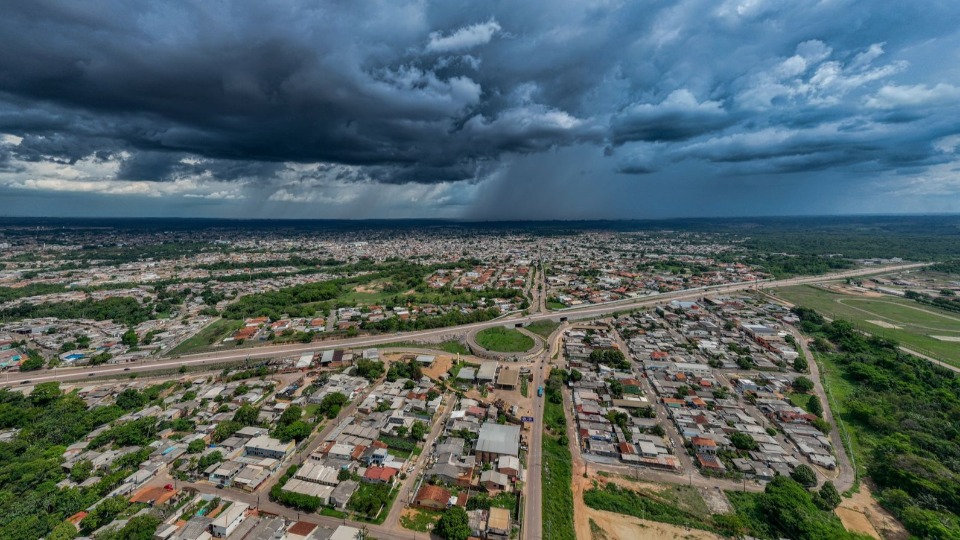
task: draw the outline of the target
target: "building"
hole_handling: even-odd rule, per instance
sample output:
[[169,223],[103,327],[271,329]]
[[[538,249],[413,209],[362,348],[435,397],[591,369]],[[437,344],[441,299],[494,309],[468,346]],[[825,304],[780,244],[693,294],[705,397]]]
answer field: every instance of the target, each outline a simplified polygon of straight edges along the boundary
[[519,371],[508,368],[502,368],[497,378],[497,387],[504,389],[513,390],[518,386],[520,374]]
[[246,456],[265,457],[281,460],[293,451],[296,444],[292,441],[285,443],[273,438],[261,435],[253,438],[244,445],[244,451]]
[[476,457],[482,462],[492,462],[503,456],[511,456],[518,457],[520,440],[520,426],[510,425],[503,425],[487,422],[481,426],[475,449]]
[[504,490],[510,487],[510,481],[506,474],[491,470],[481,472],[480,480],[479,478],[480,484],[489,490]]
[[212,536],[219,538],[227,538],[244,521],[246,512],[249,507],[247,504],[235,501],[215,518],[213,520],[210,525]]
[[520,462],[518,457],[507,455],[500,457],[497,462],[497,470],[502,473],[511,477],[518,478],[520,475]]
[[345,508],[350,498],[359,487],[359,483],[353,480],[345,480],[336,487],[331,494],[329,500],[329,504],[341,510]]
[[449,491],[439,486],[424,484],[418,492],[415,498],[415,504],[422,507],[437,510],[445,509],[448,505],[451,495]]

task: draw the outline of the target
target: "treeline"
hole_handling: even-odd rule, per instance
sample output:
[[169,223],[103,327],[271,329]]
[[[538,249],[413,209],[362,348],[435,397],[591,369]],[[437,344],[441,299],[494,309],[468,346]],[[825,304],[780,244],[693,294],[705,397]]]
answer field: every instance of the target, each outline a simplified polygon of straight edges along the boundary
[[842,257],[827,257],[822,255],[804,254],[795,255],[765,254],[752,254],[744,258],[740,262],[760,267],[778,279],[786,278],[799,275],[818,275],[840,270],[854,268],[855,262]]
[[[950,311],[955,311],[960,312],[960,297],[952,295],[932,297],[932,296],[914,291],[906,291],[905,297],[914,300],[919,303],[928,305]],[[953,292],[948,290],[951,294]]]
[[307,308],[304,304],[320,302],[336,299],[341,293],[343,280],[332,280],[324,282],[310,283],[274,291],[242,297],[224,310],[223,317],[230,319],[242,319],[259,316],[266,316],[272,319],[280,319],[282,314],[298,317],[309,317],[315,314],[316,308]]
[[136,299],[128,297],[116,297],[99,300],[89,300],[54,303],[46,303],[34,305],[22,305],[0,310],[0,320],[17,320],[30,318],[53,317],[64,319],[78,319],[83,318],[95,320],[110,320],[129,326],[133,326],[153,318],[155,312],[151,306],[140,304]]
[[60,284],[38,283],[34,283],[21,287],[0,287],[0,303],[6,302],[22,298],[47,294],[61,293],[69,289]]
[[383,332],[411,331],[447,327],[489,321],[499,316],[500,312],[498,308],[490,308],[486,309],[478,309],[468,313],[464,313],[458,310],[435,316],[421,316],[414,320],[403,320],[398,317],[393,317],[376,322],[367,322],[362,325],[362,329]]
[[811,310],[796,310],[804,329],[816,336],[815,344],[823,361],[852,385],[852,391],[838,404],[839,414],[853,430],[870,476],[878,487],[878,500],[892,512],[914,536],[924,538],[960,538],[960,387],[960,378],[953,372],[911,355],[901,352],[893,341],[863,335],[855,330],[849,322],[839,320],[829,323]]

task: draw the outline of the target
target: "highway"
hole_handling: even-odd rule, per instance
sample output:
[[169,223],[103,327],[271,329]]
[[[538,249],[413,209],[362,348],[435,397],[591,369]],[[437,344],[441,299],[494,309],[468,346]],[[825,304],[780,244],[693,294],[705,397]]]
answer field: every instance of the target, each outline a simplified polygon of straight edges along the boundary
[[148,359],[142,362],[70,368],[59,368],[30,372],[6,372],[0,382],[0,386],[26,385],[52,381],[75,381],[93,377],[122,377],[137,373],[173,369],[183,366],[194,368],[225,363],[290,356],[336,348],[354,348],[369,347],[399,341],[416,341],[512,324],[526,324],[540,320],[579,319],[595,317],[672,300],[696,298],[706,294],[719,294],[754,289],[765,289],[821,282],[910,269],[926,266],[931,263],[913,263],[878,267],[870,267],[823,275],[741,283],[697,288],[646,296],[638,298],[523,316],[517,314],[480,323],[403,333],[331,340],[307,344],[289,344],[198,354],[169,358]]

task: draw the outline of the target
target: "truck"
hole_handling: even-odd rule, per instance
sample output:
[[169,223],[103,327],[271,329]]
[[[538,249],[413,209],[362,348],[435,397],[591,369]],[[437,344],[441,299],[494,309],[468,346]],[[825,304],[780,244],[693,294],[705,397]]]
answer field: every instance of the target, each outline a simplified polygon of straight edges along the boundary
[[538,387],[537,393],[538,397],[542,397],[543,395],[543,387],[542,385]]

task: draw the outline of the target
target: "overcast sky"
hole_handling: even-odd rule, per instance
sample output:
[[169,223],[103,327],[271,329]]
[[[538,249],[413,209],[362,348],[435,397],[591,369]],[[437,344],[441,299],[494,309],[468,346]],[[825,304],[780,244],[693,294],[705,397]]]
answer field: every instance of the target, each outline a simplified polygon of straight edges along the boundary
[[314,2],[128,1],[33,0],[4,3],[0,30],[0,215],[187,216],[271,218],[376,218],[559,219],[927,212],[960,212],[960,2],[884,0],[522,1],[403,0]]

